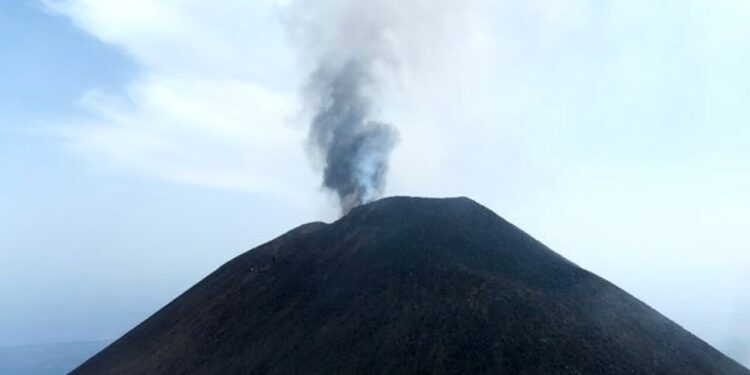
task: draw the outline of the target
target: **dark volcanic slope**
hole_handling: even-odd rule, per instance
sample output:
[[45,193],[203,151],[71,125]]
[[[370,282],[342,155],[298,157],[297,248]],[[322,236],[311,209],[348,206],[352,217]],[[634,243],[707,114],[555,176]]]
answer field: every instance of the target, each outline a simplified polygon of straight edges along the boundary
[[307,224],[232,260],[77,369],[73,374],[541,374],[676,374],[750,374],[745,369],[633,297],[604,280],[572,264],[482,206],[466,198],[448,199],[388,198],[357,208],[334,224]]

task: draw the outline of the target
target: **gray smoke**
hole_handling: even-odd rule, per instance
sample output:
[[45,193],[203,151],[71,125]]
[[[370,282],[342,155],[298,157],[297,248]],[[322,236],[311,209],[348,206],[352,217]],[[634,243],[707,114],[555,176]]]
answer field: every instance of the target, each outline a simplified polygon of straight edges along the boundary
[[311,77],[310,86],[318,96],[314,115],[310,126],[309,141],[324,157],[323,186],[337,193],[343,214],[348,212],[351,208],[378,198],[384,187],[389,155],[395,144],[396,136],[395,129],[387,124],[371,120],[373,103],[366,93],[366,86],[372,83],[368,63],[360,61],[349,61],[339,68],[332,71],[320,67]]
[[397,135],[395,128],[374,118],[377,110],[376,100],[380,73],[393,60],[388,36],[392,34],[392,6],[382,1],[357,1],[315,0],[299,2],[295,8],[299,16],[293,25],[307,48],[302,55],[313,64],[304,95],[308,108],[312,111],[308,140],[313,153],[320,163],[323,174],[322,185],[337,194],[342,212],[346,213],[352,208],[378,198],[384,190],[389,156],[396,143]]

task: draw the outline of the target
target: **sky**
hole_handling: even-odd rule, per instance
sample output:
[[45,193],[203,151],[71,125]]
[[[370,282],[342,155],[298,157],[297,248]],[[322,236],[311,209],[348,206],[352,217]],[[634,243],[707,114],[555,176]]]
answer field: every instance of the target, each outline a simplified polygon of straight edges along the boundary
[[[620,286],[731,356],[750,366],[750,221],[745,218],[750,209],[750,89],[750,3],[743,0],[618,1],[492,0],[402,2],[377,0],[390,24],[390,64],[378,74],[377,117],[399,129],[399,140],[392,156],[385,195],[468,196],[488,207],[571,260]],[[13,0],[0,2],[0,304],[0,345],[115,339],[232,257],[306,222],[335,220],[338,213],[334,197],[320,188],[320,176],[306,146],[308,112],[299,92],[311,67],[309,51],[295,27],[307,14],[295,1],[191,0]],[[326,11],[339,9],[341,0],[319,0]]]

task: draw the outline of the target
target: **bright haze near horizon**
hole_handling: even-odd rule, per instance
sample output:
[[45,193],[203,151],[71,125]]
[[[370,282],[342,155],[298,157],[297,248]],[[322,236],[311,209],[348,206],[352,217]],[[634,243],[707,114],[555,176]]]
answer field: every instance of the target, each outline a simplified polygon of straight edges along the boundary
[[[394,20],[392,66],[380,73],[376,118],[398,128],[399,139],[391,158],[385,195],[468,196],[486,206],[579,265],[611,281],[745,365],[750,365],[750,126],[750,3],[742,0],[648,1],[438,1],[411,6],[380,0]],[[229,259],[304,222],[335,219],[339,211],[332,195],[320,189],[321,177],[306,148],[307,114],[300,92],[310,66],[292,31],[301,14],[291,11],[294,1],[13,0],[0,3],[0,101],[0,346],[115,339]],[[334,10],[343,1],[325,0],[324,4]]]

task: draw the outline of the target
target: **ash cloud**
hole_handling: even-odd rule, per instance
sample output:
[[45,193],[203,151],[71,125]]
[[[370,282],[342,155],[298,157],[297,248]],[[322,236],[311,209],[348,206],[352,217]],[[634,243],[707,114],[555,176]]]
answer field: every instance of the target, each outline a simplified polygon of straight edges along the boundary
[[336,193],[343,215],[354,207],[378,198],[385,187],[389,156],[397,142],[397,131],[393,126],[377,118],[378,105],[377,96],[383,74],[395,65],[393,56],[394,16],[398,13],[392,3],[384,1],[349,1],[319,0],[294,3],[293,30],[304,46],[301,56],[311,67],[304,91],[305,104],[311,113],[308,141],[313,155],[320,166],[323,176],[322,186]]
[[322,67],[315,72],[310,79],[310,87],[317,97],[317,105],[310,126],[309,141],[324,157],[323,186],[337,193],[343,214],[358,205],[374,200],[380,195],[384,187],[389,155],[396,143],[396,131],[391,125],[372,120],[373,101],[366,92],[366,87],[373,83],[368,61],[353,60],[333,70]]

